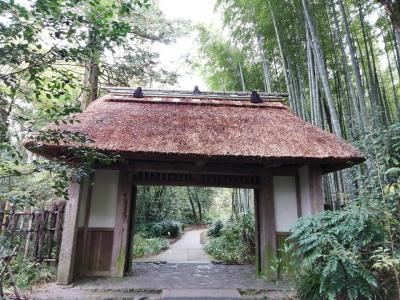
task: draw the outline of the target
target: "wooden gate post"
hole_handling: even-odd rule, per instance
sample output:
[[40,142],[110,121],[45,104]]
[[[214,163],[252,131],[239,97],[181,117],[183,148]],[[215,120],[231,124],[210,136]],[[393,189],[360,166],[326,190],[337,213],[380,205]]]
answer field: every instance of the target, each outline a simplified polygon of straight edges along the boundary
[[275,264],[275,261],[277,257],[276,235],[275,216],[275,212],[273,192],[273,176],[262,176],[261,181],[261,185],[259,189],[255,190],[255,197],[256,239],[257,271],[267,276],[267,280],[276,280],[278,276]]
[[322,180],[321,169],[319,165],[311,165],[309,169],[309,180],[310,200],[311,212],[313,215],[324,211],[324,200],[322,184]]
[[132,193],[131,197],[132,201],[131,206],[131,210],[130,223],[128,233],[128,243],[127,247],[128,251],[126,267],[125,268],[125,272],[129,274],[132,270],[133,249],[134,245],[134,241],[135,227],[134,228],[136,217],[136,204],[137,190],[137,186],[132,183]]
[[66,285],[71,283],[73,279],[74,269],[74,264],[76,244],[78,226],[79,210],[79,203],[83,195],[83,183],[81,184],[77,182],[71,182],[69,189],[69,201],[67,201],[62,240],[59,258],[57,281],[58,284],[62,285]]
[[255,189],[253,190],[254,194],[254,207],[255,227],[255,259],[256,273],[259,274],[261,273],[261,269],[260,250],[260,224],[259,217],[260,219],[259,210],[259,199],[260,193],[259,189]]
[[132,249],[131,248],[133,236],[133,227],[135,215],[134,216],[135,202],[135,192],[133,186],[133,174],[125,169],[121,169],[119,176],[119,181],[117,201],[116,211],[114,232],[111,265],[111,276],[116,277],[123,277],[130,269],[130,261]]

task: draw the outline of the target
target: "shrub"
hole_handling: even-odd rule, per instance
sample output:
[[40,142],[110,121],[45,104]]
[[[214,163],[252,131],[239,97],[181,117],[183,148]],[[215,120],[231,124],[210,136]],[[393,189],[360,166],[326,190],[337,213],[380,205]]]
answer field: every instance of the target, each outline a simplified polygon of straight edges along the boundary
[[[14,275],[17,287],[23,292],[30,290],[34,286],[41,283],[53,281],[56,279],[56,266],[49,265],[45,263],[40,263],[23,258],[22,250],[10,261],[10,266]],[[1,255],[9,255],[16,245],[21,245],[24,240],[21,235],[12,235],[6,232],[0,237],[0,243]],[[6,275],[3,284],[5,288],[10,289],[8,277]]]
[[161,223],[157,223],[155,224],[150,228],[150,232],[152,236],[157,237],[161,237],[163,232],[163,225],[162,227]]
[[392,299],[387,295],[388,289],[379,288],[379,274],[374,263],[373,255],[377,246],[384,243],[385,229],[380,214],[374,209],[352,206],[341,211],[325,212],[316,216],[300,219],[291,230],[290,240],[294,242],[291,249],[296,257],[301,263],[298,280],[298,296],[302,299],[375,299],[378,295],[385,299]]
[[255,261],[254,252],[255,246],[254,219],[253,215],[249,213],[240,215],[236,219],[228,221],[221,231],[219,237],[213,238],[206,244],[205,248],[212,256],[229,263],[251,263]]
[[223,222],[221,220],[217,220],[217,221],[213,223],[211,227],[208,229],[207,234],[210,237],[215,238],[220,236],[221,232],[221,230],[224,226]]
[[16,284],[18,288],[22,291],[26,291],[30,289],[34,286],[40,283],[52,281],[56,279],[56,267],[38,263],[27,260],[20,256],[18,256],[11,262],[11,267],[15,276]]
[[139,233],[137,233],[134,237],[134,243],[133,256],[134,258],[138,258],[146,256],[153,255],[157,254],[169,248],[169,243],[167,239],[162,237],[146,238],[143,234]]
[[158,237],[162,237],[175,238],[179,236],[181,232],[181,226],[180,222],[170,220],[166,220],[161,222],[160,222],[153,225],[150,230],[153,236]]
[[291,231],[292,248],[295,256],[300,262],[298,290],[300,299],[400,299],[400,161],[400,122],[386,128],[377,130],[373,128],[367,129],[365,134],[357,143],[368,159],[363,171],[358,169],[353,170],[357,176],[354,183],[358,188],[355,198],[342,210],[330,212],[325,212],[319,215],[300,219],[294,226]]

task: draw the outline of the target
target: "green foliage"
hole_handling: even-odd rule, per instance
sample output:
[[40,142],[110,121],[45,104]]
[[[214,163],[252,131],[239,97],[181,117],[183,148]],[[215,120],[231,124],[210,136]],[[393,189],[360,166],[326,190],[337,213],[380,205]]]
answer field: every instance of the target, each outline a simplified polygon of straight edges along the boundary
[[181,232],[181,225],[179,222],[170,220],[164,220],[164,221],[157,223],[156,223],[151,227],[150,231],[153,236],[160,237],[175,238],[179,236]]
[[200,46],[199,50],[202,61],[199,65],[199,68],[211,89],[218,90],[242,90],[240,74],[240,68],[247,68],[248,65],[243,54],[222,38],[221,34],[214,33],[202,26],[198,27],[199,35],[199,42]]
[[[176,220],[183,224],[196,224],[195,220],[199,221],[197,216],[202,215],[202,222],[204,222],[209,211],[210,211],[216,191],[211,188],[186,188],[180,187],[150,186],[139,186],[137,194],[137,222],[139,226],[156,223],[165,220]],[[196,219],[194,218],[193,209],[196,215]],[[191,200],[194,206],[192,208],[190,200]]]
[[[38,200],[51,202],[58,198],[67,196],[67,186],[71,179],[81,180],[90,176],[92,166],[113,163],[116,157],[103,155],[89,148],[91,141],[79,133],[41,129],[49,123],[63,124],[77,122],[71,115],[81,111],[82,94],[86,92],[82,79],[86,62],[100,64],[99,84],[117,84],[130,85],[133,81],[148,82],[160,81],[172,83],[176,80],[176,75],[158,67],[157,54],[152,52],[148,46],[155,41],[169,42],[175,39],[175,31],[182,33],[180,25],[164,19],[155,2],[150,0],[108,1],[57,0],[53,1],[42,0],[31,3],[1,0],[0,5],[1,28],[0,35],[0,138],[0,198],[18,205],[31,204]],[[29,136],[40,145],[45,142],[74,144],[78,143],[71,156],[60,156],[62,162],[50,161],[33,157],[24,148],[20,142]],[[74,168],[69,167],[71,162],[82,162],[81,166]],[[41,185],[35,185],[39,180]],[[122,57],[116,53],[123,53]]]
[[16,283],[17,286],[20,290],[25,291],[29,290],[36,285],[47,282],[55,281],[56,277],[56,267],[51,265],[41,264],[37,262],[26,260],[19,256],[11,262],[11,267],[15,275]]
[[206,244],[205,249],[206,251],[216,258],[229,263],[253,263],[255,259],[254,255],[255,249],[255,234],[254,230],[255,226],[253,214],[249,213],[241,214],[236,219],[232,219],[226,222],[220,236],[213,238]]
[[300,264],[298,293],[301,299],[393,299],[398,297],[400,289],[399,283],[400,259],[400,177],[397,172],[399,168],[400,130],[400,124],[394,124],[387,129],[377,132],[371,132],[360,143],[368,157],[369,175],[358,179],[361,184],[358,198],[341,210],[323,213],[319,215],[300,219],[292,228],[290,239],[292,243],[291,250]]
[[207,233],[208,236],[214,238],[219,237],[221,234],[221,230],[223,229],[224,225],[222,221],[220,220],[218,220],[214,222],[208,230]]
[[134,243],[133,256],[134,258],[138,258],[157,254],[169,248],[169,243],[168,239],[160,237],[153,237],[151,238],[147,237],[140,232],[134,235]]
[[340,211],[326,212],[312,218],[306,218],[300,219],[292,230],[290,240],[294,242],[295,252],[299,259],[303,256],[302,267],[302,274],[299,286],[299,296],[303,299],[334,299],[338,296],[342,296],[348,299],[373,299],[378,284],[377,280],[368,264],[369,256],[364,254],[366,250],[371,249],[375,243],[383,243],[384,229],[376,213],[362,207],[350,207]]
[[[16,252],[16,256],[13,257],[10,264],[11,269],[15,278],[15,281],[18,289],[24,292],[29,290],[36,285],[47,282],[54,281],[56,277],[56,266],[52,265],[43,264],[24,258],[21,250]],[[21,236],[11,236],[3,234],[0,239],[0,244],[1,256],[11,255],[15,246],[23,244],[24,240]],[[7,275],[3,277],[3,286],[7,289],[11,289],[10,280],[9,276]]]
[[[324,107],[326,98],[321,96],[324,91],[323,85],[319,81],[322,75],[318,73],[314,79],[316,69],[320,67],[327,71],[328,87],[333,96],[334,108],[338,115],[342,136],[350,141],[358,138],[364,129],[371,126],[377,128],[389,125],[399,120],[399,44],[393,33],[393,25],[378,2],[398,8],[394,1],[378,1],[374,0],[356,1],[342,0],[349,25],[349,34],[351,41],[346,40],[345,23],[339,7],[339,1],[309,0],[304,1],[256,0],[216,0],[216,9],[223,18],[224,27],[222,33],[212,28],[199,27],[199,56],[195,66],[201,73],[211,88],[221,90],[258,90],[267,91],[269,85],[272,92],[288,92],[290,106],[300,117],[331,132],[333,117],[331,113],[319,111],[315,106]],[[326,66],[326,68],[316,61],[315,50],[309,35],[302,2],[308,3]],[[350,54],[354,54],[356,63],[351,60]],[[335,25],[334,16],[338,17],[338,26]],[[343,43],[343,53],[338,41]],[[356,79],[359,72],[361,79]]]

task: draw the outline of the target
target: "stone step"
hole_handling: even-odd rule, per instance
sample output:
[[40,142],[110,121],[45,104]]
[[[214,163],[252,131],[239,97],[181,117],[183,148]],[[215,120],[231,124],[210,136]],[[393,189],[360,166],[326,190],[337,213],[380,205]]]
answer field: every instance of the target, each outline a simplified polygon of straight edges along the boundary
[[184,299],[189,300],[211,299],[226,300],[231,300],[242,299],[242,298],[238,291],[234,289],[163,289],[161,296],[162,299],[167,300],[180,300]]

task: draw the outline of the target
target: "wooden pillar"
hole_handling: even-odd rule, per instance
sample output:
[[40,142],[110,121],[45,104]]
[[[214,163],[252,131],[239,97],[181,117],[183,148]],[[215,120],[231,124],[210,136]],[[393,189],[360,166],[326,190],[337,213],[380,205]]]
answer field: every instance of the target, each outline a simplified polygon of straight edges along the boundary
[[296,174],[295,179],[296,191],[297,215],[298,218],[302,217],[302,207],[301,190],[299,174]]
[[57,283],[61,285],[66,285],[71,283],[73,279],[74,269],[74,264],[76,244],[78,226],[79,210],[78,211],[80,201],[83,196],[83,184],[76,182],[71,182],[69,189],[69,199],[66,205],[66,210],[63,228],[62,240],[59,258],[58,268]]
[[135,226],[134,228],[136,217],[136,202],[137,190],[137,186],[132,183],[132,193],[131,200],[132,198],[131,209],[131,213],[129,229],[128,234],[128,252],[126,268],[126,273],[128,273],[129,274],[132,270],[133,248],[134,246],[134,242]]
[[135,201],[135,194],[133,186],[133,177],[131,173],[124,169],[120,171],[116,211],[114,232],[111,263],[111,275],[114,277],[123,277],[130,268],[130,260],[132,249],[131,249],[133,237],[133,232]]
[[322,185],[322,178],[321,169],[319,165],[310,165],[309,170],[309,182],[310,200],[311,214],[317,214],[324,211],[324,201]]
[[256,261],[255,263],[256,269],[256,273],[259,274],[261,273],[260,249],[260,224],[259,220],[260,216],[259,213],[259,197],[260,193],[259,189],[254,189],[254,206],[255,226],[255,257]]
[[87,193],[85,207],[85,211],[80,213],[85,213],[84,221],[83,236],[83,240],[81,241],[82,245],[81,247],[82,251],[80,264],[80,268],[78,276],[79,276],[84,273],[87,269],[88,257],[89,254],[87,253],[88,249],[87,247],[89,222],[90,215],[93,190],[95,180],[94,176],[90,176],[90,182]]
[[257,265],[258,263],[257,269],[266,276],[268,280],[277,280],[276,260],[277,256],[276,236],[275,213],[273,190],[273,176],[263,176],[260,188],[257,191],[255,198],[257,202],[256,209],[256,221],[258,232],[256,240],[257,240]]

